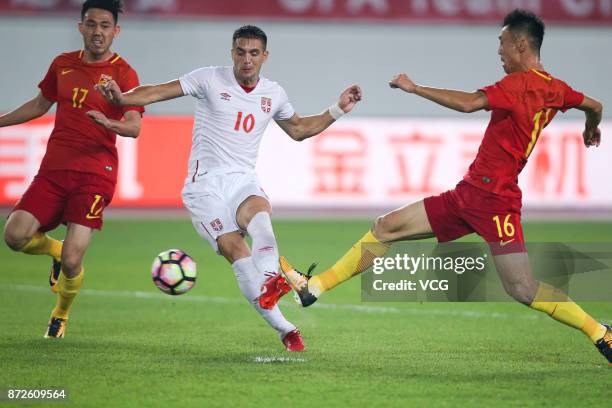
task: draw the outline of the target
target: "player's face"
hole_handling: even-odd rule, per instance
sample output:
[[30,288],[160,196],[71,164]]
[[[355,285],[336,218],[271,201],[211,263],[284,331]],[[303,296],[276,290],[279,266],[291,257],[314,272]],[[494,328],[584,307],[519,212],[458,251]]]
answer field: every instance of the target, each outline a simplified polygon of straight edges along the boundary
[[514,72],[521,71],[521,54],[518,45],[518,38],[506,27],[502,28],[499,38],[500,42],[498,53],[500,55],[504,71],[508,74]]
[[256,84],[259,78],[259,74],[262,65],[266,60],[268,55],[268,51],[264,49],[262,41],[258,39],[244,38],[237,38],[233,45],[232,52],[232,56],[235,76],[239,83],[248,86],[252,86]]
[[102,9],[92,8],[85,13],[82,21],[79,24],[79,30],[83,37],[85,50],[92,54],[95,57],[101,57],[108,53],[114,38],[120,32],[120,27],[117,25],[111,12]]

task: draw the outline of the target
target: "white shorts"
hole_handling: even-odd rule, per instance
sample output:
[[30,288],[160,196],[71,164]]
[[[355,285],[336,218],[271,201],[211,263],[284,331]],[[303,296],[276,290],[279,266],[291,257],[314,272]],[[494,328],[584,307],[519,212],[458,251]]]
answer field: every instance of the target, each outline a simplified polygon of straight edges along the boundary
[[256,172],[247,170],[214,170],[198,176],[195,181],[191,178],[187,180],[182,191],[182,197],[185,208],[190,212],[192,222],[199,235],[208,241],[215,251],[219,253],[217,241],[219,236],[239,230],[243,235],[247,233],[239,227],[236,218],[237,209],[249,196],[258,196],[269,199],[261,187]]

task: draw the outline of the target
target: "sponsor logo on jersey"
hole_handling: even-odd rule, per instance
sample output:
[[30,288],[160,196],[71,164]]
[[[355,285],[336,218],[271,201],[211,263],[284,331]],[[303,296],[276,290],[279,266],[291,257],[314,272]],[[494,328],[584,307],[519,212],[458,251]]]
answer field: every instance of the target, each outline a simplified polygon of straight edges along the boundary
[[226,101],[230,101],[231,96],[230,94],[226,92],[224,92],[220,93],[220,95],[221,99]]
[[75,70],[73,69],[62,69],[61,74],[61,75],[65,75]]
[[261,97],[261,108],[264,113],[269,113],[271,110],[272,105],[272,101],[271,98],[263,97]]
[[218,232],[223,230],[223,225],[219,218],[216,219],[209,223],[213,229],[213,230]]

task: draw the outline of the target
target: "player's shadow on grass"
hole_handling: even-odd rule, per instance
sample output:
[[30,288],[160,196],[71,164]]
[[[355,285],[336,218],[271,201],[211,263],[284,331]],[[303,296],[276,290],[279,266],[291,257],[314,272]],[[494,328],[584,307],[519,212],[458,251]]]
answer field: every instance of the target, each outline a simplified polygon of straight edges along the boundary
[[290,354],[283,351],[281,345],[264,340],[247,340],[240,346],[242,350],[234,350],[225,343],[219,342],[218,348],[211,348],[208,343],[205,354],[201,344],[177,341],[167,345],[150,342],[130,341],[108,338],[75,337],[60,339],[46,339],[31,338],[26,340],[22,337],[4,338],[1,344],[10,354],[12,359],[18,359],[25,363],[39,364],[48,362],[72,364],[77,363],[80,355],[89,364],[96,359],[96,355],[107,363],[111,361],[117,362],[123,361],[132,363],[136,360],[145,365],[150,363],[176,365],[184,364],[193,365],[224,363],[254,363],[258,362],[283,363]]

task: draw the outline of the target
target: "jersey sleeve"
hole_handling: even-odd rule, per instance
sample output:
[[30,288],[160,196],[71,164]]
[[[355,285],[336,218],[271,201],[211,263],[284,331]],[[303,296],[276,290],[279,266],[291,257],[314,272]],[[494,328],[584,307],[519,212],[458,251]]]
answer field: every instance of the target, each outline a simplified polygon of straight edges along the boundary
[[480,89],[478,89],[486,94],[488,101],[488,108],[485,110],[502,110],[511,111],[516,103],[519,84],[519,82],[514,76],[508,75],[506,77],[492,85],[487,86]]
[[559,109],[563,112],[576,107],[580,105],[584,100],[584,94],[573,89],[568,85],[562,81],[563,97],[563,106]]
[[[121,91],[124,92],[128,91],[140,85],[138,75],[136,71],[130,67],[123,76],[121,84],[119,84]],[[142,114],[145,110],[143,106],[123,106],[122,109],[122,115],[129,111],[136,111]]]
[[186,95],[190,95],[199,99],[203,99],[205,98],[209,88],[209,83],[214,74],[214,68],[210,67],[203,67],[195,70],[180,77],[179,81],[184,94]]
[[295,110],[289,101],[287,95],[285,91],[282,87],[278,87],[280,88],[278,108],[276,110],[273,116],[274,120],[287,120],[291,118],[295,114]]
[[57,93],[58,95],[57,86],[57,74],[56,70],[57,64],[56,65],[57,58],[51,64],[45,76],[38,86],[43,96],[48,100],[53,102],[57,102]]

